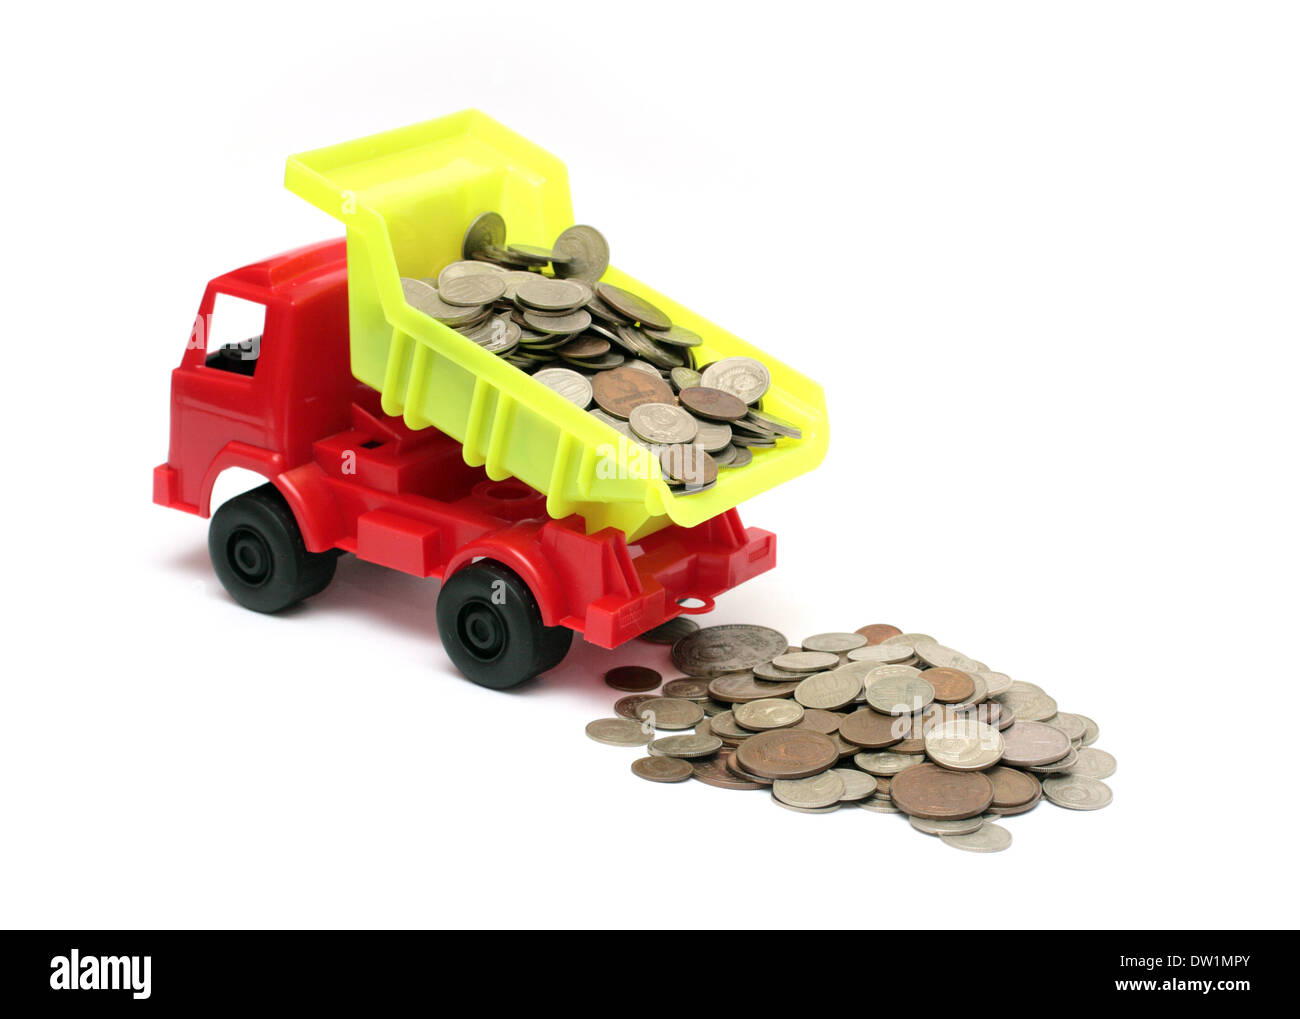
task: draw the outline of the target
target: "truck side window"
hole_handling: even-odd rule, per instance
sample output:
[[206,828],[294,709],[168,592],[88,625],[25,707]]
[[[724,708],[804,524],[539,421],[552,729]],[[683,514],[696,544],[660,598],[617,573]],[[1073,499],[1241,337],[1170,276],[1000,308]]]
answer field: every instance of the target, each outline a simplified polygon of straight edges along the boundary
[[224,294],[217,294],[209,321],[201,324],[205,331],[205,365],[210,368],[250,377],[254,375],[260,354],[266,311],[265,305]]

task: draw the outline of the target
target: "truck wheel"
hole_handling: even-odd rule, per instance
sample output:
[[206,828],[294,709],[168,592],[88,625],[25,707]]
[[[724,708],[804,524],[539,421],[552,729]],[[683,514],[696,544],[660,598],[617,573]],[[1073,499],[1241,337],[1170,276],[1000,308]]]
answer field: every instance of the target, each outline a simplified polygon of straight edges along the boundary
[[275,487],[269,483],[227,501],[214,514],[209,531],[209,550],[214,570],[225,588],[235,600],[246,608],[267,613],[277,612],[318,593],[326,587],[334,575],[339,552],[312,553],[308,551],[290,507]]
[[534,595],[520,577],[502,564],[489,560],[481,560],[458,571],[444,583],[437,603],[436,614],[440,637],[451,660],[464,675],[479,685],[499,689],[513,687],[553,667],[565,656],[572,639],[572,631],[564,627],[545,627]]

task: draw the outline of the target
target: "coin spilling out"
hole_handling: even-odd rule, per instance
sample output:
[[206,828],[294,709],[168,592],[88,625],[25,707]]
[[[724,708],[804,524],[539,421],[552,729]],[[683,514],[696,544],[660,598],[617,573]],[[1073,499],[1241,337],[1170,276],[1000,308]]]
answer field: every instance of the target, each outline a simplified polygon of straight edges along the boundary
[[618,431],[624,440],[650,450],[673,494],[688,495],[707,490],[717,483],[718,468],[737,469],[751,462],[755,453],[803,437],[800,427],[771,413],[760,405],[772,382],[767,366],[747,355],[697,362],[697,349],[707,358],[708,342],[693,329],[676,322],[649,298],[603,279],[609,265],[609,245],[598,229],[582,224],[567,228],[549,246],[508,241],[503,216],[491,210],[474,217],[464,236],[461,259],[444,266],[434,278],[402,278],[406,302],[516,367]]
[[[1011,678],[924,633],[876,623],[854,631],[828,630],[792,647],[781,632],[764,626],[733,624],[700,628],[688,619],[675,619],[644,635],[649,642],[672,643],[672,662],[685,674],[659,687],[660,673],[637,665],[608,671],[609,685],[635,692],[617,700],[614,718],[598,719],[586,727],[591,739],[614,746],[647,747],[649,755],[632,762],[633,773],[649,781],[674,784],[692,776],[705,785],[734,790],[771,789],[770,802],[800,813],[831,813],[847,802],[872,812],[904,815],[913,829],[969,852],[998,852],[1011,846],[1010,831],[990,821],[1031,811],[1043,800],[1076,811],[1098,810],[1112,802],[1111,789],[1100,780],[1116,772],[1115,757],[1091,746],[1100,732],[1090,717],[1057,711],[1056,701],[1038,686]],[[742,393],[762,380],[743,371],[729,381]],[[693,728],[694,732],[656,737],[655,731]],[[632,304],[612,293],[626,311]]]

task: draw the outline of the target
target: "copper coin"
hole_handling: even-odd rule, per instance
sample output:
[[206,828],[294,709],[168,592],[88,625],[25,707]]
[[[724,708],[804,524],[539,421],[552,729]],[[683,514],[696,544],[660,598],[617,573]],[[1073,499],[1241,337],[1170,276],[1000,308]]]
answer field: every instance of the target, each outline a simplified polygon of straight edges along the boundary
[[1018,767],[1033,767],[1053,763],[1067,756],[1072,748],[1069,736],[1061,730],[1041,722],[1029,721],[1019,721],[1003,731],[1004,747],[1003,764]]
[[726,789],[752,790],[764,788],[764,783],[739,777],[728,768],[727,763],[732,754],[724,749],[711,757],[703,759],[695,759],[690,762],[694,778],[708,785]]
[[865,625],[854,632],[865,637],[868,645],[879,644],[887,638],[893,636],[899,636],[904,632],[891,624],[877,624]]
[[873,776],[876,780],[876,789],[873,797],[880,798],[889,799],[892,781],[892,776]]
[[683,483],[692,488],[701,488],[716,482],[719,468],[717,462],[700,446],[693,444],[676,444],[665,447],[660,455],[661,470],[667,478]]
[[693,768],[689,761],[678,758],[659,756],[652,756],[634,760],[630,768],[637,776],[650,781],[664,783],[680,782],[692,776]]
[[893,777],[890,792],[893,804],[908,815],[934,820],[957,820],[976,816],[984,812],[993,800],[993,784],[982,772],[956,772],[928,763],[906,769]]
[[736,776],[747,781],[755,782],[763,786],[772,786],[773,780],[762,778],[745,772],[740,766],[734,753],[728,756],[726,763],[727,768]]
[[627,366],[597,374],[592,380],[593,397],[600,408],[613,416],[626,420],[634,408],[646,403],[674,403],[674,395],[670,385],[657,375]]
[[695,700],[705,700],[708,696],[708,680],[686,677],[680,677],[664,683],[663,696]]
[[724,391],[703,386],[697,386],[682,390],[679,396],[680,405],[696,416],[719,421],[736,421],[746,416],[749,409],[747,404],[737,397]]
[[609,283],[599,282],[596,287],[597,293],[604,303],[626,318],[639,323],[650,329],[669,330],[672,322],[667,315],[647,301],[635,294]]
[[565,357],[582,358],[596,358],[608,352],[611,346],[608,340],[588,332],[580,335],[556,349],[557,353]]
[[935,701],[947,704],[958,704],[971,697],[975,690],[975,681],[969,674],[953,668],[933,668],[924,671],[924,677],[935,689]]
[[767,682],[755,679],[749,672],[726,673],[709,681],[707,689],[709,696],[716,700],[728,703],[741,703],[771,697],[783,697],[791,695],[798,685],[796,681],[778,682]]
[[994,793],[992,807],[999,808],[1014,808],[1027,804],[1041,796],[1041,784],[1037,778],[1017,769],[1001,766],[996,766],[983,773],[993,782]]
[[786,729],[760,733],[745,741],[736,751],[739,765],[746,771],[760,777],[776,779],[810,777],[828,769],[838,762],[840,755],[836,742],[830,737],[807,729]]
[[625,666],[615,668],[607,672],[604,677],[606,684],[616,690],[635,692],[643,692],[657,688],[662,681],[661,675],[655,670],[639,666]]
[[637,721],[642,720],[638,710],[646,701],[655,699],[657,695],[651,694],[633,694],[619,699],[614,706],[615,713],[622,717]]
[[837,732],[844,717],[841,713],[820,709],[805,709],[802,720],[797,727],[806,728],[827,735]]
[[895,729],[895,717],[883,715],[869,709],[860,709],[851,713],[839,724],[839,734],[846,740],[859,746],[877,749],[894,746],[903,739],[901,732]]

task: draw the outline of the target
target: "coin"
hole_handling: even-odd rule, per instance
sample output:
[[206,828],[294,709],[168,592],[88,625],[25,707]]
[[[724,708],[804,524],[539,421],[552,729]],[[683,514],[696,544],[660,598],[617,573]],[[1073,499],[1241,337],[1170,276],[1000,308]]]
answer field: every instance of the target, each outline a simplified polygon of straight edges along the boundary
[[442,291],[447,282],[468,275],[498,275],[509,285],[509,273],[502,267],[492,263],[475,260],[461,260],[450,263],[440,271],[436,281],[437,290]]
[[964,701],[974,694],[976,687],[975,680],[968,674],[956,669],[942,667],[925,670],[924,677],[934,689],[934,699],[945,704],[956,704]]
[[723,464],[719,454],[726,449],[732,449],[734,454],[734,448],[729,445],[731,438],[731,430],[726,424],[704,420],[697,420],[697,430],[694,443],[715,457],[721,467]]
[[903,739],[902,730],[896,724],[896,719],[892,716],[882,714],[870,709],[860,709],[853,712],[841,721],[838,731],[844,739],[856,745],[875,749],[891,746],[898,743]]
[[845,780],[835,770],[828,770],[814,776],[798,779],[777,779],[773,781],[772,795],[787,805],[810,809],[822,808],[839,803],[846,790]]
[[694,387],[700,385],[700,373],[692,368],[682,367],[675,367],[670,370],[670,382],[680,395],[681,390]]
[[917,755],[903,754],[887,751],[865,751],[856,754],[853,759],[855,764],[864,771],[877,776],[896,776],[905,770],[923,764],[925,759]]
[[833,668],[839,664],[838,655],[819,652],[798,651],[777,655],[772,660],[772,665],[786,671],[796,673],[810,673]]
[[608,268],[610,252],[608,243],[600,232],[593,227],[584,225],[575,225],[562,232],[552,246],[553,255],[561,260],[553,264],[556,277],[580,279],[590,284],[596,283]]
[[1070,768],[1070,774],[1101,780],[1110,777],[1116,771],[1117,765],[1116,759],[1110,754],[1102,750],[1088,747],[1077,750],[1077,759]]
[[670,329],[672,323],[668,316],[646,300],[622,288],[606,282],[596,283],[596,292],[604,303],[630,321],[640,323],[651,329],[666,330]]
[[891,798],[895,806],[907,814],[937,820],[954,820],[981,815],[993,800],[993,786],[989,779],[979,772],[955,772],[927,762],[907,769],[895,775],[891,783]]
[[708,684],[704,679],[683,677],[666,682],[663,687],[663,695],[667,697],[682,698],[694,701],[702,701],[708,698]]
[[904,665],[882,665],[871,670],[866,679],[866,703],[882,714],[902,715],[918,712],[934,701],[934,688],[922,678],[920,670]]
[[838,669],[831,671],[817,673],[800,682],[794,691],[794,699],[807,708],[817,708],[831,710],[850,704],[862,690],[862,680],[855,674]]
[[1034,767],[1058,761],[1069,754],[1072,748],[1069,738],[1064,732],[1041,722],[1017,720],[1015,724],[1002,732],[1004,743],[1003,764],[1019,767]]
[[612,669],[605,673],[604,679],[607,685],[614,689],[632,692],[642,692],[654,689],[660,685],[662,678],[658,672],[649,668],[638,666],[623,666]]
[[986,693],[987,697],[995,697],[1010,690],[1013,685],[1013,679],[1004,673],[987,671],[982,671],[977,674],[985,681]]
[[628,417],[629,426],[642,439],[648,442],[658,444],[689,443],[694,439],[698,430],[696,419],[680,407],[658,403],[645,403],[633,408]]
[[544,385],[553,390],[577,406],[585,408],[590,404],[592,397],[592,384],[576,371],[563,368],[552,368],[537,372],[533,377]]
[[643,326],[643,329],[649,337],[657,343],[665,344],[678,347],[696,347],[702,345],[703,339],[699,334],[674,323],[668,330],[654,329],[648,326]]
[[710,720],[710,729],[711,733],[723,739],[738,742],[750,737],[753,733],[739,725],[732,709],[713,716]]
[[977,721],[964,719],[946,722],[929,730],[924,736],[924,750],[933,762],[943,767],[959,771],[980,771],[991,767],[1001,759],[1004,747],[1003,737],[997,729]]
[[679,398],[682,407],[698,417],[727,422],[734,421],[744,417],[748,411],[747,405],[735,395],[702,385],[697,385],[680,391]]
[[846,768],[835,768],[832,772],[840,777],[844,785],[844,791],[840,797],[840,802],[856,802],[867,798],[874,794],[877,788],[878,781],[875,777],[856,769]]
[[739,764],[734,753],[732,753],[727,760],[727,767],[734,774],[739,777],[763,786],[770,786],[773,780],[753,775],[745,771]]
[[652,732],[644,732],[640,722],[623,718],[605,718],[590,722],[586,728],[586,733],[591,739],[607,745],[628,747],[645,745],[650,742]]
[[724,358],[707,366],[701,374],[702,385],[732,394],[747,404],[756,403],[766,392],[770,385],[770,375],[766,367],[753,358],[740,356]]
[[653,740],[649,745],[650,754],[658,756],[668,756],[682,758],[695,758],[707,756],[714,753],[722,747],[722,740],[715,735],[687,734],[679,734]]
[[902,813],[888,800],[876,795],[862,801],[858,801],[855,805],[861,808],[874,812],[894,814]]
[[531,330],[554,337],[554,343],[565,343],[567,339],[587,328],[590,324],[590,315],[582,309],[562,314],[545,313],[529,309],[522,314],[523,321]]
[[842,806],[838,802],[828,806],[814,808],[791,805],[773,796],[771,801],[776,805],[787,810],[809,814],[823,814],[837,811]]
[[673,661],[688,676],[709,678],[732,672],[741,672],[761,663],[768,662],[787,648],[788,642],[785,636],[771,628],[746,624],[724,624],[701,629],[677,642],[672,649]]
[[1066,756],[1057,761],[1041,765],[1029,766],[1030,770],[1037,774],[1044,775],[1059,772],[1072,770],[1077,761],[1077,752],[1073,746]]
[[890,624],[869,624],[854,631],[867,639],[867,645],[877,645],[892,637],[900,636],[903,632],[898,628]]
[[929,835],[963,835],[978,831],[984,822],[982,816],[952,820],[936,820],[914,816],[910,816],[909,821],[915,829]]
[[1057,703],[1039,687],[1031,683],[1014,681],[1011,689],[995,698],[1003,706],[1011,709],[1019,720],[1027,722],[1041,722],[1057,713]]
[[650,694],[633,694],[621,698],[614,704],[614,709],[617,715],[624,718],[640,721],[639,707],[647,701],[656,699],[656,695]]
[[849,662],[873,662],[881,664],[892,664],[903,663],[914,656],[914,649],[909,645],[899,645],[876,644],[856,648],[847,652]]
[[591,288],[581,281],[550,278],[534,274],[531,279],[521,279],[514,288],[514,299],[520,305],[543,312],[568,312],[585,305],[592,295]]
[[638,639],[655,644],[674,644],[679,640],[696,632],[700,629],[699,624],[686,616],[679,616],[663,623],[641,634]]
[[[575,337],[555,350],[565,360],[587,362],[594,358],[599,358],[608,353],[610,349],[609,341],[593,333],[584,333]],[[624,363],[620,355],[618,364]]]
[[782,436],[795,439],[802,439],[802,430],[795,424],[770,413],[751,407],[746,420],[762,426],[770,431]]
[[462,307],[448,304],[442,301],[434,287],[426,281],[416,279],[402,278],[401,283],[405,299],[411,306],[442,323],[452,327],[470,324],[484,316],[488,310],[480,307]]
[[693,770],[691,763],[683,759],[663,756],[649,756],[632,761],[631,769],[637,776],[653,782],[664,783],[676,783],[691,777]]
[[799,704],[787,699],[766,698],[738,704],[733,710],[735,721],[746,729],[757,731],[763,731],[784,728],[798,724],[804,716],[804,709]]
[[1105,783],[1099,780],[1079,775],[1069,774],[1049,776],[1043,780],[1043,794],[1049,801],[1058,806],[1076,810],[1091,810],[1100,809],[1110,804],[1112,800],[1112,791]]
[[1085,732],[1080,745],[1086,747],[1091,745],[1096,742],[1099,737],[1099,728],[1096,722],[1086,716],[1077,716],[1085,722]]
[[994,793],[991,808],[1015,808],[1036,800],[1041,793],[1041,785],[1038,779],[1028,773],[1009,767],[997,766],[984,773],[993,784]]
[[835,733],[843,720],[843,716],[835,712],[821,709],[806,709],[803,713],[803,717],[799,725],[827,735]]
[[985,853],[998,852],[1009,848],[1012,840],[1011,832],[999,825],[986,822],[977,830],[969,834],[960,835],[940,834],[939,838],[946,844],[955,848],[970,852]]
[[438,289],[439,298],[450,305],[478,307],[492,303],[505,295],[506,283],[501,274],[489,274],[479,273],[455,276],[440,283]]
[[708,688],[710,696],[717,700],[733,704],[747,702],[766,698],[787,696],[792,693],[798,684],[794,682],[775,683],[758,680],[747,673],[730,673],[711,680]]
[[733,756],[732,752],[722,751],[711,757],[693,759],[691,763],[693,777],[705,784],[719,788],[739,790],[752,790],[764,788],[764,783],[740,777],[728,768],[728,762]]
[[462,247],[462,257],[467,260],[489,249],[500,249],[505,243],[506,223],[499,213],[489,211],[480,214],[472,221],[465,234]]
[[994,804],[988,808],[988,815],[997,817],[1023,814],[1033,809],[1040,801],[1042,797],[1041,784],[1033,796],[1026,802],[1013,806],[1001,806]]
[[716,482],[718,475],[718,464],[700,447],[693,444],[677,444],[663,449],[660,455],[660,462],[663,475],[669,480],[683,483],[689,489],[702,490]]
[[632,410],[644,403],[671,403],[674,399],[671,387],[656,374],[652,376],[629,366],[625,366],[597,374],[591,382],[594,398],[601,409],[618,418],[627,420]]
[[921,645],[916,648],[918,656],[927,664],[932,667],[957,669],[968,673],[982,670],[986,668],[982,663],[952,649],[935,642]]
[[836,654],[846,654],[863,647],[866,643],[866,638],[856,633],[835,632],[819,633],[804,639],[802,647],[805,652],[822,652]]
[[836,763],[839,757],[835,742],[829,737],[811,730],[794,728],[759,733],[744,742],[737,750],[737,760],[746,771],[758,776],[775,779],[808,777],[826,770]]
[[1086,733],[1086,724],[1081,716],[1059,712],[1057,714],[1045,720],[1045,724],[1051,725],[1065,732],[1072,742],[1079,743]]
[[693,727],[704,718],[703,710],[697,703],[685,699],[665,696],[649,698],[637,707],[638,717],[657,729],[666,730],[680,730]]

